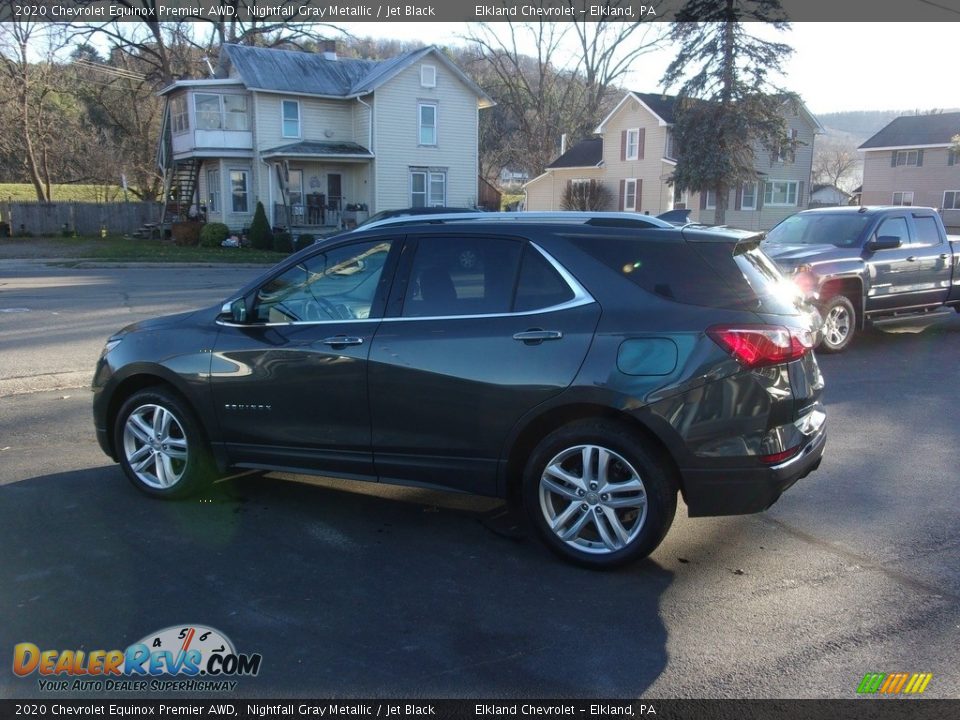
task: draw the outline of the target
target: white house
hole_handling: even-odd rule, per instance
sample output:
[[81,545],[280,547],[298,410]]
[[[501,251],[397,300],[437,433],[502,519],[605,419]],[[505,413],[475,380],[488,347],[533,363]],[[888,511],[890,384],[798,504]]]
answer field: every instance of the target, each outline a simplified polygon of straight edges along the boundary
[[262,201],[273,226],[329,226],[339,224],[345,207],[363,205],[369,212],[400,207],[433,205],[474,206],[478,199],[478,111],[493,104],[489,97],[441,51],[431,46],[382,61],[339,58],[335,52],[310,53],[224,44],[215,78],[177,81],[160,92],[167,100],[157,163],[166,176],[167,218],[204,212],[208,220],[223,222],[235,230],[249,225],[258,200]]

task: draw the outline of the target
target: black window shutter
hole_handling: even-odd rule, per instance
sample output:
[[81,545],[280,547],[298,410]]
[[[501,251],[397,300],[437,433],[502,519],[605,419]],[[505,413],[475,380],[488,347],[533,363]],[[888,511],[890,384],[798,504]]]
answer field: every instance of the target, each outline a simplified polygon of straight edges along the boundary
[[924,152],[921,148],[918,152],[918,156],[917,165],[918,167],[923,165],[923,156]]
[[891,154],[891,167],[896,167],[897,155],[897,151],[893,150]]

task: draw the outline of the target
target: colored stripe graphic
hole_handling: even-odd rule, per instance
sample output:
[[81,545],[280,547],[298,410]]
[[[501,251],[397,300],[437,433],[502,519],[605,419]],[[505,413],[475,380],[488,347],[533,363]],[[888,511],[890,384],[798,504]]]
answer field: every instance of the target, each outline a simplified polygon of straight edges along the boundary
[[932,673],[914,673],[899,672],[895,673],[867,673],[863,678],[857,688],[858,694],[917,694],[923,693],[932,679]]

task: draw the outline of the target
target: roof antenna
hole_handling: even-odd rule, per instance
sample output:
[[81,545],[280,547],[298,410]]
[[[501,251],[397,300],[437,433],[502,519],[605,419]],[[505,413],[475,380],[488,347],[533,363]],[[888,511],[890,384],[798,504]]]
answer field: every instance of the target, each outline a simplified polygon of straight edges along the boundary
[[209,59],[210,58],[204,55],[201,59],[202,62],[206,63],[209,73],[209,78],[215,78],[215,72],[213,67]]

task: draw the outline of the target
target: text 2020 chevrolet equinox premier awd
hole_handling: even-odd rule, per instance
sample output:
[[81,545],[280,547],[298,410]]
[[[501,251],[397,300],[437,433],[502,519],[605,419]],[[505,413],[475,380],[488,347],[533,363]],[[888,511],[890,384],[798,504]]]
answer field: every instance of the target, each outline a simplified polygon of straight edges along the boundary
[[647,555],[659,545],[673,520],[679,490],[692,516],[750,513],[767,509],[785,489],[818,466],[825,440],[821,374],[812,351],[819,321],[758,247],[759,236],[727,230],[671,226],[655,219],[610,214],[547,219],[455,218],[356,231],[310,247],[283,261],[219,306],[134,324],[110,338],[96,368],[94,414],[99,443],[140,490],[160,498],[183,498],[231,467],[274,469],[458,490],[520,501],[548,546],[564,557],[589,566],[609,566]]

